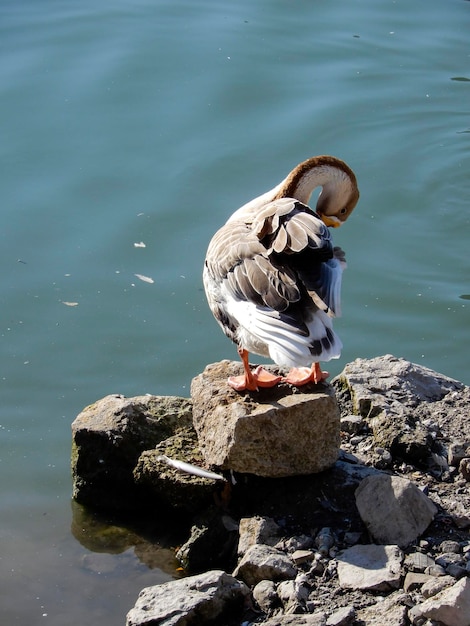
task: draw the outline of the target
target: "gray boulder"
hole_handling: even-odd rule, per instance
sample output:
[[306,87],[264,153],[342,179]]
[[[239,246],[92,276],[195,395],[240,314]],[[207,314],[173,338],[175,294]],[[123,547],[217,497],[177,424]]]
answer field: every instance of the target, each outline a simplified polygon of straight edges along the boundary
[[370,359],[359,359],[347,364],[342,372],[332,382],[341,397],[349,400],[351,413],[364,417],[373,432],[375,444],[389,450],[394,456],[415,464],[428,465],[434,449],[434,431],[429,426],[429,422],[449,425],[454,420],[456,426],[460,424],[459,438],[465,430],[465,423],[469,422],[458,415],[463,411],[468,417],[468,406],[469,390],[460,382],[438,373],[430,369],[390,355],[386,355]]
[[122,510],[127,509],[131,510],[146,504],[144,495],[136,488],[133,473],[134,468],[141,453],[173,434],[176,428],[190,425],[192,419],[191,400],[169,396],[141,396],[133,398],[127,398],[121,395],[109,395],[85,408],[72,423],[72,462],[73,496],[78,502],[97,508]]
[[470,626],[470,578],[463,578],[448,588],[412,608],[409,613],[409,618],[413,624],[417,624],[422,623],[424,617],[448,626]]
[[146,588],[141,591],[135,605],[127,615],[126,626],[200,626],[211,623],[229,623],[242,613],[244,602],[250,592],[246,585],[221,570],[214,570],[206,573]]
[[371,411],[376,414],[385,409],[399,408],[397,405],[416,407],[422,402],[434,402],[442,399],[450,392],[463,389],[464,385],[460,382],[445,376],[425,367],[394,356],[390,354],[369,359],[357,359],[347,365],[338,377],[352,392],[353,405],[355,414],[366,416],[370,416]]

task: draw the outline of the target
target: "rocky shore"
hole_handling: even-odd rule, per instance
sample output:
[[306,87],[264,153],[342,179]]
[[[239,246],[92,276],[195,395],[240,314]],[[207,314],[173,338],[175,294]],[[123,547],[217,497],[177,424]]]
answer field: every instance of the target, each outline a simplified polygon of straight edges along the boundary
[[75,500],[93,509],[140,517],[176,513],[187,521],[187,537],[176,554],[187,576],[142,591],[127,616],[126,626],[221,625],[407,626],[470,626],[470,388],[453,379],[391,355],[352,362],[330,383],[296,390],[287,385],[254,393],[236,393],[225,384],[227,376],[237,372],[240,364],[227,361],[210,365],[193,381],[190,398],[147,396],[133,398],[111,395],[85,408],[73,423],[72,469]]

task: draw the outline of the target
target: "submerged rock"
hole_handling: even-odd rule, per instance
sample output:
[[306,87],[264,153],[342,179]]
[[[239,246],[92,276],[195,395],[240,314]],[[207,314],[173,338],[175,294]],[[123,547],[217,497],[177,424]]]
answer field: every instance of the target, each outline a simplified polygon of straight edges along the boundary
[[334,464],[338,457],[340,441],[340,414],[333,389],[328,385],[306,385],[300,392],[285,384],[269,389],[262,389],[258,392],[241,394],[236,392],[227,385],[227,378],[240,368],[238,363],[224,361],[206,367],[203,373],[193,379],[191,387],[194,425],[203,457],[209,465],[265,477],[281,477],[320,472]]

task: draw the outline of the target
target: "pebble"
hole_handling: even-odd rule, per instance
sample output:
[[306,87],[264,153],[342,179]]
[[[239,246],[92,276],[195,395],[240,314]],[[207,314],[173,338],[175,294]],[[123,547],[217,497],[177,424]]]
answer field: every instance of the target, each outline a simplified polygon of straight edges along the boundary
[[280,529],[274,520],[268,517],[255,516],[248,518],[241,518],[239,525],[238,555],[243,556],[249,548],[257,543],[262,543],[268,545],[273,546],[279,541]]
[[461,548],[460,543],[454,540],[444,540],[439,546],[439,551],[442,553],[453,553],[457,554],[461,552]]
[[309,588],[307,584],[307,577],[302,573],[297,576],[295,580],[288,580],[280,582],[277,588],[277,593],[284,607],[285,613],[293,613],[302,612],[309,595]]
[[461,474],[466,481],[470,481],[470,458],[465,458],[460,461],[459,468],[459,470]]
[[280,582],[277,588],[277,593],[285,609],[286,609],[288,605],[296,601],[296,592],[294,580],[287,580]]
[[366,439],[366,436],[364,435],[356,435],[352,437],[350,441],[351,445],[356,446],[364,440]]
[[325,571],[326,566],[327,562],[319,553],[316,553],[308,574],[312,576],[322,576]]
[[327,565],[325,571],[327,577],[332,578],[336,577],[338,568],[338,564],[336,560],[332,559],[327,563]]
[[318,550],[322,556],[328,556],[330,549],[334,546],[335,540],[333,534],[330,528],[324,527],[326,528],[322,528],[315,539],[315,544],[318,548]]
[[448,452],[448,461],[449,465],[453,466],[458,467],[463,458],[467,457],[467,447],[464,443],[460,442],[454,442],[449,445]]
[[240,578],[250,586],[255,585],[263,579],[270,579],[276,581],[293,578],[297,575],[297,571],[293,563],[285,554],[273,547],[260,544],[255,544],[249,548],[238,564],[233,574],[236,577]]
[[361,532],[346,532],[344,535],[344,543],[350,546],[357,544],[360,541],[362,534]]
[[326,622],[326,626],[348,626],[354,622],[356,616],[356,612],[353,606],[345,606],[347,607],[342,607],[337,610],[329,616]]
[[269,613],[280,601],[278,594],[277,594],[274,582],[270,580],[263,580],[257,583],[253,589],[253,596],[260,609],[266,613]]
[[377,461],[375,462],[375,466],[380,469],[384,469],[391,466],[393,462],[393,458],[391,454],[388,450],[381,448],[376,448],[375,451],[377,453],[378,457]]
[[427,567],[424,571],[424,573],[428,574],[435,577],[444,576],[446,573],[445,569],[440,565],[436,564],[433,565],[429,567]]
[[426,554],[419,552],[413,552],[406,556],[405,561],[405,566],[409,571],[416,572],[423,572],[427,569],[435,565],[435,561],[431,557]]
[[364,425],[364,421],[361,416],[353,415],[348,415],[340,419],[341,430],[349,434],[357,434],[361,430]]
[[464,560],[462,556],[453,552],[446,552],[446,553],[438,555],[435,560],[435,563],[445,568],[453,564],[464,565]]
[[293,553],[299,550],[307,550],[313,546],[313,538],[308,535],[304,534],[291,537],[276,544],[276,548],[277,547],[289,553]]
[[384,473],[378,473],[364,478],[359,485],[355,492],[356,505],[360,515],[374,541],[381,544],[395,544],[403,548],[414,542],[430,524],[437,512],[437,506],[418,487],[414,482],[401,477],[388,475]]
[[431,578],[430,576],[422,573],[408,572],[405,577],[404,581],[403,586],[404,591],[407,592],[412,591],[420,587],[425,583],[429,581]]
[[427,582],[425,582],[421,588],[421,593],[425,599],[433,596],[441,592],[442,590],[451,585],[455,582],[453,578],[449,575],[445,575],[440,577],[430,577]]
[[315,557],[315,552],[308,550],[297,550],[290,556],[296,565],[300,565],[307,562],[312,561]]
[[470,623],[470,579],[464,578],[443,590],[438,594],[414,606],[408,613],[408,617],[413,624],[423,623],[420,618],[426,618],[431,619],[433,623],[437,622],[442,623],[448,626],[468,626]]
[[455,563],[452,563],[446,567],[446,573],[452,576],[457,579],[458,579],[466,575],[467,571],[466,567],[463,565]]

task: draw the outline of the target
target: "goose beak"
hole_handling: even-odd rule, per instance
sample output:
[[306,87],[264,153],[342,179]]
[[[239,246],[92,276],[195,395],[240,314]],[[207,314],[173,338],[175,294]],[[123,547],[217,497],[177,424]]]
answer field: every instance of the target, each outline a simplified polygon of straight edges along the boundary
[[342,223],[337,217],[333,216],[329,216],[322,214],[319,215],[326,226],[335,228],[340,227]]

